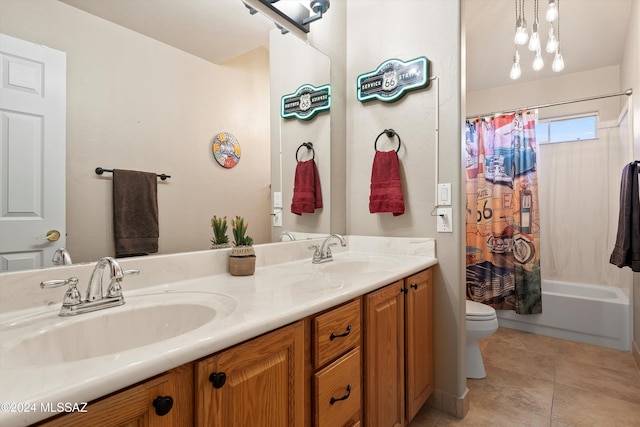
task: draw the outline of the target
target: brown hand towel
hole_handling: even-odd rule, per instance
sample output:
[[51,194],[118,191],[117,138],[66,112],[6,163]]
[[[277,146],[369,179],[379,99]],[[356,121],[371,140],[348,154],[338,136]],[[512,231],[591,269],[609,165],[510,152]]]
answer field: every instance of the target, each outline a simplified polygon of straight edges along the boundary
[[113,202],[114,224],[114,237],[117,257],[141,255],[158,252],[159,225],[158,218],[157,193],[157,178],[155,173],[114,169],[113,176]]
[[291,207],[291,212],[298,215],[305,213],[314,213],[315,210],[323,207],[321,187],[318,170],[315,162],[312,158],[311,160],[303,161],[298,162],[295,173],[293,195]]
[[372,172],[370,190],[371,189],[369,207],[370,213],[375,213],[392,212],[395,217],[404,214],[405,207],[402,192],[402,186],[400,174],[399,160],[396,151],[376,151],[372,168]]
[[638,163],[633,162],[625,166],[622,173],[620,197],[619,220],[616,241],[613,251],[610,257],[610,263],[615,265],[621,268],[627,266],[631,268],[633,272],[640,272],[640,211],[639,178],[638,180],[639,167]]

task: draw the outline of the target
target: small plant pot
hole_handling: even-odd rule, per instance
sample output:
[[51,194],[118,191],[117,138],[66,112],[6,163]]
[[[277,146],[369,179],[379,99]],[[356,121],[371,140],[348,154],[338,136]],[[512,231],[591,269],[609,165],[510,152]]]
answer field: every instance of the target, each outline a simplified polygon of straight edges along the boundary
[[234,276],[244,276],[253,275],[255,271],[256,256],[254,248],[251,246],[238,246],[232,248],[229,258],[229,273]]

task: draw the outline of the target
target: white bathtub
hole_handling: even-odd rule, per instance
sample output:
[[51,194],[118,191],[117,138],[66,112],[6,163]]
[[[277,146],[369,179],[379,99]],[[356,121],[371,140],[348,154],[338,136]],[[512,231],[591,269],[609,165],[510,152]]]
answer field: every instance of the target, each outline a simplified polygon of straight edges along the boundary
[[534,315],[519,315],[509,310],[498,310],[497,313],[500,326],[539,334],[627,351],[631,350],[631,323],[629,299],[620,288],[566,282],[542,280],[542,314]]

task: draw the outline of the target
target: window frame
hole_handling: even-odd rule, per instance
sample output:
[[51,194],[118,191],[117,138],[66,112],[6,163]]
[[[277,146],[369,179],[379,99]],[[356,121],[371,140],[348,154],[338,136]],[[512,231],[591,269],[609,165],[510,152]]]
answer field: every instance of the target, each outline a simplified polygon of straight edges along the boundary
[[[598,112],[590,112],[571,115],[550,117],[542,119],[538,118],[536,121],[536,142],[540,145],[573,142],[577,142],[597,140],[599,138],[598,134],[599,124],[600,121]],[[552,140],[552,122],[563,122],[592,117],[595,118],[593,130],[594,134],[593,138],[588,138],[566,139],[555,141]],[[539,124],[546,124],[547,131],[543,142],[539,137]]]

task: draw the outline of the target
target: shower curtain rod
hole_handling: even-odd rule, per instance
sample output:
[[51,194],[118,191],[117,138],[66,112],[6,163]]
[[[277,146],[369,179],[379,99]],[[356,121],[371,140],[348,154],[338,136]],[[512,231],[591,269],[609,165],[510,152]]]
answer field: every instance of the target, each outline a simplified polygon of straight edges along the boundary
[[551,107],[568,104],[574,103],[594,100],[624,95],[631,96],[633,92],[631,88],[623,92],[615,93],[610,94],[577,99],[544,104],[515,109],[506,110],[495,112],[481,114],[477,115],[467,116],[466,119],[471,119],[480,117],[484,117],[497,115],[511,113],[520,110],[528,110]]

